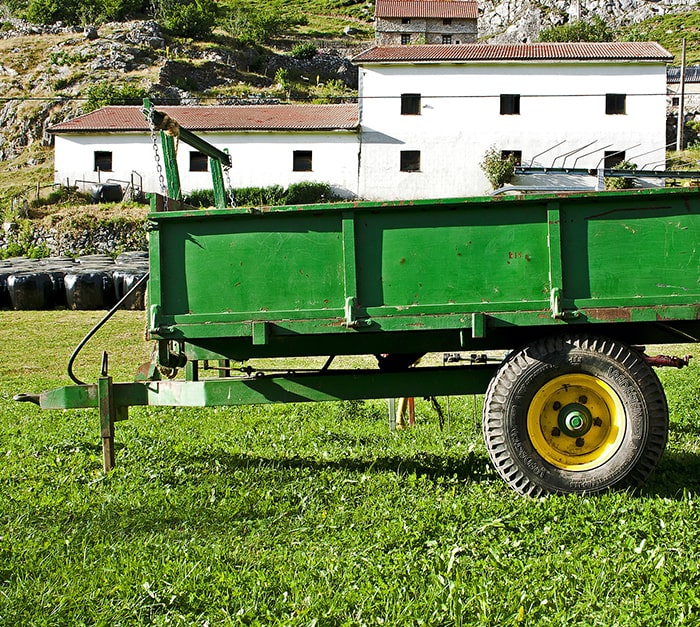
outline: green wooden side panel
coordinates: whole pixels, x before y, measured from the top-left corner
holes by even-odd
[[[235,312],[253,315],[261,313],[294,310],[322,311],[330,307],[342,309],[344,301],[339,215],[311,215],[300,220],[293,215],[282,215],[273,219],[262,220],[240,215],[236,219],[211,217],[207,219],[175,221],[164,228],[165,242],[161,280],[163,294],[162,309],[169,314],[201,314]]]
[[[407,307],[419,305],[482,305],[486,303],[502,303],[548,301],[548,275],[547,230],[544,205],[526,213],[519,209],[495,205],[490,211],[425,209],[420,211],[407,212],[403,215],[362,213],[357,220],[359,301],[365,307]]]
[[[685,198],[664,194],[656,196],[603,198],[582,209],[573,207],[564,212],[562,257],[564,272],[564,297],[573,300],[576,307],[612,306],[623,301],[629,306],[643,304],[661,304],[670,299],[679,299],[689,302],[700,303],[700,211],[696,200],[693,211]]]

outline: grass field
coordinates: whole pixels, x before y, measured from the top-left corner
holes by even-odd
[[[101,314],[97,312],[0,312],[0,625],[317,625],[478,625],[639,626],[700,625],[700,403],[698,349],[692,366],[682,371],[660,370],[668,392],[672,424],[668,449],[659,469],[641,494],[612,493],[591,497],[559,497],[528,501],[509,490],[491,469],[479,430],[481,398],[452,398],[449,427],[441,432],[427,403],[418,403],[419,422],[416,428],[393,434],[388,431],[384,402],[341,403],[212,409],[132,409],[127,422],[117,424],[117,468],[107,477],[101,471],[98,422],[94,411],[49,412],[10,400],[17,392],[34,392],[69,383],[63,370],[72,349]],[[102,347],[111,351],[111,372],[117,380],[132,379],[137,365],[148,358],[141,313],[123,312],[91,343],[75,369],[82,379],[96,379]]]

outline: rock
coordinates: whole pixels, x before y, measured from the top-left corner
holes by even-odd
[[[98,33],[97,29],[93,26],[86,26],[84,30],[84,34],[86,39],[91,40],[89,41],[96,40],[98,37]]]

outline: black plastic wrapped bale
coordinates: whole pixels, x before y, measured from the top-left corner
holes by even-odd
[[[103,184],[97,184],[92,186],[90,194],[92,201],[97,203],[106,202],[121,202],[123,194],[121,186],[122,185],[105,183]]]
[[[148,251],[126,251],[121,253],[116,257],[115,262],[118,265],[139,266],[148,267]]]
[[[135,268],[123,267],[113,273],[113,278],[116,297],[118,301],[127,294],[147,272],[141,269]],[[121,309],[138,310],[145,310],[145,304],[146,284],[144,283],[122,304]]]
[[[7,282],[7,287],[12,308],[16,310],[39,310],[51,308],[53,305],[52,294],[53,288],[50,276],[46,273],[36,272],[19,272],[9,276]]]
[[[79,272],[66,273],[64,280],[67,306],[71,309],[78,310],[89,310],[106,309],[112,306],[114,302],[113,294],[114,290],[112,277],[109,273],[100,271]]]
[[[8,288],[8,279],[11,273],[6,270],[0,268],[0,308],[10,307],[11,305]]]

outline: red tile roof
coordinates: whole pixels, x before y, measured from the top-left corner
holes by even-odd
[[[340,104],[336,105],[261,105],[237,106],[156,106],[157,110],[170,116],[186,129],[194,131],[236,131],[259,130],[294,131],[355,130],[359,123],[357,104]],[[117,132],[147,132],[149,128],[140,106],[108,106],[48,128],[51,133],[65,133],[98,131]]]
[[[468,0],[377,0],[375,8],[375,17],[384,18],[455,18],[478,19],[478,6],[476,1]]]
[[[499,61],[575,61],[592,60],[609,61],[613,60],[670,62],[674,56],[655,42],[616,42],[606,43],[597,43],[544,43],[520,44],[409,45],[374,47],[354,57],[354,63],[422,62]]]

